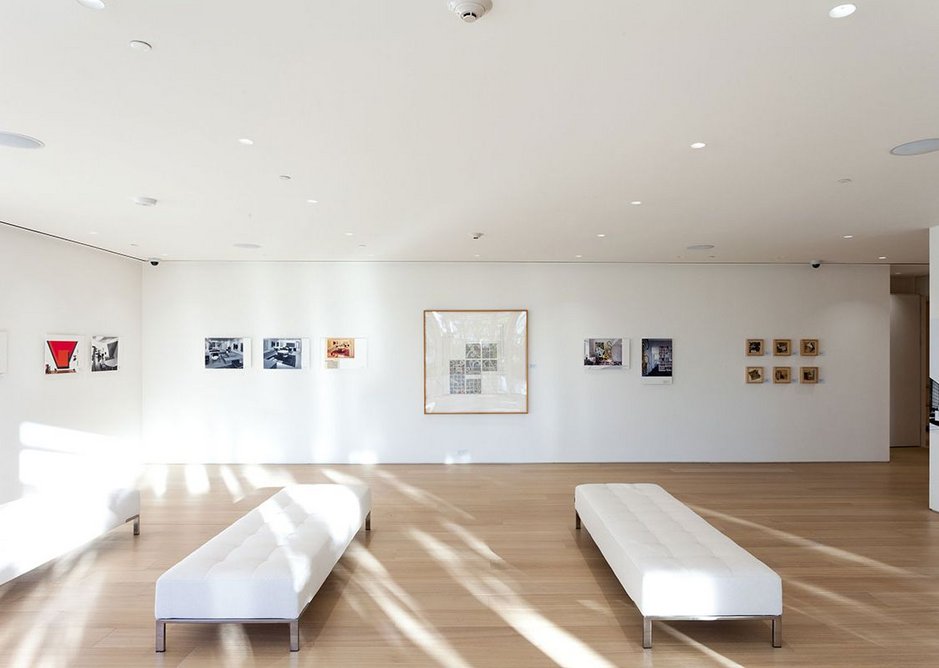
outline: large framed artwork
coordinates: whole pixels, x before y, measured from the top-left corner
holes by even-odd
[[[45,340],[44,353],[44,369],[46,375],[72,374],[77,372],[79,361],[79,349],[81,337],[74,335],[48,335]]]
[[[673,377],[673,343],[671,338],[642,338],[642,353],[641,382],[645,384],[671,384]]]
[[[507,414],[528,412],[528,310],[424,310],[424,414]]]

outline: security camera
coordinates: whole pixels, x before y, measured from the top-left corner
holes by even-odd
[[[480,18],[492,8],[492,4],[491,0],[449,0],[448,5],[450,10],[458,14],[464,22],[470,23],[474,22]]]
[[[154,258],[151,258],[149,261],[150,265],[155,267],[159,265],[159,260]]]
[[[476,232],[471,235],[473,240],[478,240],[483,236],[483,232]]]
[[[822,261],[820,260],[811,260],[810,262],[810,266],[814,269],[818,269],[822,265]]]

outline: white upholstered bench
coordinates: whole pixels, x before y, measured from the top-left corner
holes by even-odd
[[[578,529],[584,524],[614,573],[643,616],[643,648],[652,648],[652,620],[712,620],[769,618],[772,622],[772,646],[781,647],[782,584],[779,575],[716,529],[656,484],[585,484],[575,487],[575,522]]]
[[[156,652],[165,651],[165,624],[170,623],[284,623],[290,626],[290,651],[299,651],[299,618],[361,527],[370,530],[371,496],[368,487],[331,484],[298,484],[284,488],[196,550],[158,578],[155,592]]]

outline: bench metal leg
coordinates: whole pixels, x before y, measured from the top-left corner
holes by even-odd
[[[296,619],[289,622],[290,630],[290,651],[295,652],[299,651],[299,620]]]
[[[159,653],[161,652],[165,652],[165,622],[157,619],[155,628],[156,634],[155,651]]]
[[[782,645],[782,615],[772,618],[772,646],[779,649]]]
[[[366,517],[365,522],[365,530],[370,532],[371,528],[371,512],[369,512]]]
[[[580,514],[575,511],[575,529],[579,530],[580,528],[581,530],[581,520],[579,515]]]
[[[138,536],[140,533],[140,514],[128,519],[133,519],[133,535]]]
[[[652,618],[643,616],[643,638],[642,645],[644,649],[652,649]]]

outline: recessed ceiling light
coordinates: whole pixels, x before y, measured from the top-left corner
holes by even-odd
[[[135,50],[143,52],[147,52],[152,49],[152,45],[146,41],[140,40],[131,40],[129,43],[129,47]]]
[[[854,235],[850,235],[850,234],[848,235],[843,235],[842,239],[853,239],[854,237]]]
[[[920,155],[932,152],[939,151],[939,138],[927,138],[908,142],[897,146],[891,149],[890,153],[899,156],[905,156]]]
[[[603,233],[599,233],[595,235],[599,238],[605,238],[606,236],[607,235]]]
[[[130,243],[129,246],[132,247],[137,247],[140,245],[136,243]]]
[[[164,258],[168,257],[169,254],[168,253],[164,253],[160,255]]]
[[[252,139],[248,138],[239,138],[238,141],[241,144],[247,146],[251,146],[255,143]]]
[[[642,205],[642,201],[636,200],[632,201],[629,203],[634,206]]]
[[[716,247],[712,244],[697,244],[691,245],[686,247],[687,250],[692,250],[699,251],[710,250]]]
[[[706,147],[706,143],[702,142],[695,142],[689,146],[693,149],[702,149]]]
[[[46,145],[38,139],[17,133],[4,131],[0,131],[0,146],[4,146],[12,148],[18,148],[33,149],[42,148]]]
[[[887,258],[887,256],[880,256],[879,255],[878,260],[886,260]]]
[[[291,180],[292,177],[289,175],[281,175],[278,177],[282,180],[287,181]]]
[[[583,257],[581,254],[577,254],[579,255],[575,255],[575,258],[579,259]]]
[[[318,200],[314,199],[306,199],[307,203],[312,204],[317,204],[318,202]]]
[[[105,3],[101,0],[76,0],[80,5],[89,9],[100,10],[105,9]]]
[[[365,244],[359,244],[358,247],[361,248],[365,248],[368,246]]]
[[[345,235],[345,236],[349,237],[354,236],[354,233],[348,231],[344,233]]]
[[[134,203],[140,206],[150,207],[154,206],[158,203],[157,199],[150,197],[141,197],[143,196],[134,198]]]
[[[901,272],[894,272],[894,275],[902,275]]]
[[[96,231],[89,231],[88,234],[93,236],[98,235],[98,232]]]
[[[842,178],[838,180],[838,183],[844,184],[848,184],[853,182],[853,179],[849,178],[845,177],[847,178]]]
[[[474,255],[475,258],[479,258],[480,256],[480,254],[474,254]]]
[[[829,16],[832,18],[844,18],[853,14],[857,8],[855,4],[844,4],[833,7],[829,12]]]
[[[253,250],[262,248],[261,244],[253,243],[236,243],[232,245],[237,248],[245,249],[249,249]]]

